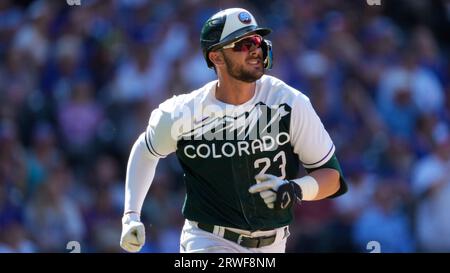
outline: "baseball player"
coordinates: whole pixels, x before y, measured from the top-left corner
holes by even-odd
[[[183,169],[186,192],[183,214],[186,219],[180,239],[180,252],[285,252],[286,240],[289,235],[288,226],[293,218],[292,206],[302,200],[311,201],[338,196],[346,192],[347,188],[335,152],[335,146],[306,96],[275,77],[264,75],[265,70],[272,67],[272,46],[270,41],[264,38],[272,30],[259,27],[252,13],[240,8],[230,8],[216,13],[204,23],[201,33],[201,45],[207,65],[214,70],[219,78],[190,93],[172,97],[163,103],[151,113],[147,129],[137,140],[132,148],[127,168],[124,215],[122,219],[123,228],[120,245],[129,252],[138,252],[145,243],[145,230],[140,218],[140,211],[153,178],[158,161],[174,151]],[[298,177],[300,163],[309,175]]]

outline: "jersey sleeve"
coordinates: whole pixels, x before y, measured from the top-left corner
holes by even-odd
[[[303,94],[296,95],[296,97],[292,106],[290,124],[290,131],[291,141],[294,152],[298,155],[300,160],[305,168],[310,169],[320,167],[331,159],[335,151],[335,147],[329,135],[315,111],[308,97]]]
[[[162,104],[156,109],[152,111],[147,128],[145,134],[145,141],[147,148],[151,154],[158,158],[163,158],[176,150],[177,144],[177,137],[172,129],[174,122],[172,111],[170,109],[171,107],[166,106],[174,103],[173,100],[168,100]]]

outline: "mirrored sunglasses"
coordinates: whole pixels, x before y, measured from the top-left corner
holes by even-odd
[[[261,46],[263,39],[260,35],[253,35],[255,36],[245,37],[240,39],[228,45],[222,47],[223,49],[227,49],[231,48],[236,52],[247,52],[261,47]]]

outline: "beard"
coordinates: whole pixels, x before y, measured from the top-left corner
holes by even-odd
[[[227,71],[229,75],[238,80],[245,82],[250,83],[254,82],[259,79],[264,75],[265,70],[263,64],[261,70],[247,69],[242,65],[238,65],[232,62],[227,56],[223,55],[224,56],[224,60],[227,66]],[[261,63],[262,65],[262,60]]]

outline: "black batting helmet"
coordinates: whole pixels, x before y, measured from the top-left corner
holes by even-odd
[[[244,36],[255,33],[260,35],[265,36],[272,32],[270,28],[260,28],[252,14],[246,10],[241,8],[231,8],[229,9],[223,10],[215,14],[206,21],[202,28],[200,40],[203,54],[209,68],[213,67],[213,63],[209,60],[208,53],[213,50],[218,49],[223,46],[239,39]],[[262,46],[265,68],[270,69],[272,65],[272,57],[271,42],[265,39]]]

